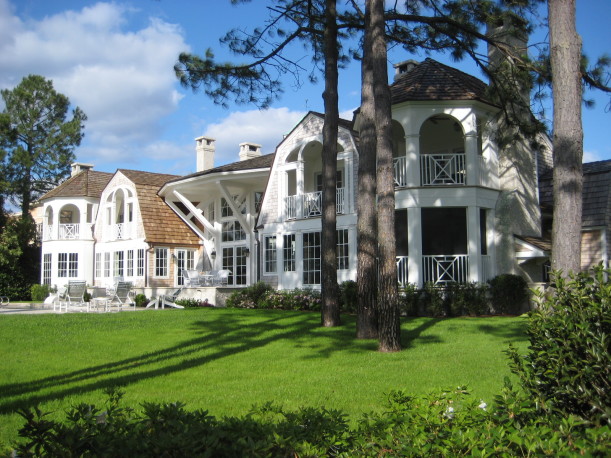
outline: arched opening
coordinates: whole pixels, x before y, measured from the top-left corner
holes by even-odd
[[[78,239],[80,235],[80,211],[74,204],[67,204],[62,207],[59,212],[59,239]]]
[[[394,120],[392,122],[392,140],[393,154],[394,176],[395,186],[405,186],[407,183],[407,164],[406,147],[405,132],[402,125],[398,121]]]
[[[465,138],[463,129],[459,121],[449,115],[436,115],[427,119],[420,128],[420,154],[421,186],[462,185],[466,184],[465,177],[466,164],[465,159]]]

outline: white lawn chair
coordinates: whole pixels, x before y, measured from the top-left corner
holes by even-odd
[[[214,284],[218,286],[227,286],[229,277],[231,275],[231,271],[229,270],[219,270],[214,279]]]
[[[108,302],[108,309],[111,310],[112,306],[116,306],[119,312],[124,305],[133,306],[135,311],[136,305],[135,301],[132,298],[132,282],[119,281],[116,286],[113,294]]]
[[[183,309],[184,307],[175,303],[178,297],[182,291],[182,287],[173,292],[172,294],[168,294],[160,295],[156,298],[147,304],[146,308],[156,308],[154,309],[169,307],[174,308]]]
[[[183,269],[182,274],[183,272],[184,286],[187,287],[196,287],[201,286],[200,278],[199,273],[195,270],[189,270]]]
[[[67,313],[69,310],[80,311],[89,311],[89,304],[85,302],[84,297],[86,290],[86,281],[69,281],[68,285],[65,292],[64,298],[59,301],[59,311],[62,312],[62,306]]]

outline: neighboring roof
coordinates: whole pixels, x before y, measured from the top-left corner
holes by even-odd
[[[487,103],[491,103],[486,97],[487,85],[479,79],[454,68],[443,64],[430,58],[428,58],[400,76],[391,84],[392,105],[407,101],[464,100],[477,100]]]
[[[551,252],[551,240],[546,238],[527,236],[517,235],[513,235],[518,239],[519,239],[528,244],[545,252]]]
[[[171,180],[179,177],[174,175],[119,169],[118,171],[135,184],[145,235],[146,242],[157,244],[176,244],[191,245],[199,243],[199,238],[165,202],[157,194],[161,186]]]
[[[589,227],[606,226],[609,218],[609,210],[611,203],[611,160],[583,163],[583,175],[582,226]],[[549,173],[542,177],[539,184],[541,205],[549,208],[553,208],[553,184],[552,173]]]
[[[218,173],[229,172],[243,171],[267,168],[270,168],[273,162],[276,153],[269,154],[241,161],[234,162],[184,176],[176,177],[176,176],[162,184],[179,181],[196,177]]]
[[[85,170],[68,179],[55,188],[48,192],[39,199],[40,201],[52,198],[63,197],[84,197],[99,198],[102,192],[112,177],[112,173],[94,171],[92,170]]]

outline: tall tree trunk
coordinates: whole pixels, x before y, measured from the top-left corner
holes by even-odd
[[[581,115],[582,92],[580,67],[581,51],[581,39],[576,30],[575,19],[575,0],[548,0],[553,100],[553,156],[554,160],[553,183],[554,200],[552,238],[552,268],[561,271],[564,276],[580,270],[582,206],[582,192],[583,176],[582,172],[583,138]]]
[[[372,37],[373,71],[377,149],[378,232],[379,258],[378,308],[379,338],[379,350],[386,352],[400,351],[401,347],[400,334],[400,319],[398,303],[398,287],[396,265],[396,246],[394,222],[395,210],[394,175],[392,147],[392,126],[390,89],[388,84],[387,59],[384,14],[384,0],[368,0],[370,4]]]
[[[376,308],[377,288],[377,223],[376,200],[376,144],[375,111],[373,83],[371,36],[369,3],[367,3],[365,13],[365,29],[362,65],[362,78],[360,116],[360,129],[359,136],[360,140],[358,173],[357,226],[357,285],[358,293],[356,337],[360,339],[378,338],[378,328]]]
[[[324,43],[325,65],[325,90],[323,95],[325,110],[323,133],[322,166],[323,185],[322,192],[322,235],[321,239],[322,251],[321,281],[322,295],[321,321],[323,326],[336,326],[340,324],[339,302],[339,290],[337,282],[337,267],[336,198],[337,148],[339,118],[338,99],[338,52],[336,12],[336,0],[326,0]]]

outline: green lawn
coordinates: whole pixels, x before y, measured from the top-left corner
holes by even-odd
[[[319,313],[229,309],[190,309],[94,314],[3,315],[0,320],[0,343],[3,354],[0,370],[0,449],[15,438],[22,421],[14,410],[39,405],[43,411],[61,412],[71,405],[81,402],[103,404],[105,387],[124,386],[125,402],[136,407],[143,401],[183,401],[190,408],[202,408],[217,416],[243,414],[252,404],[273,400],[291,409],[304,405],[338,408],[353,416],[380,408],[389,389],[404,389],[416,394],[466,384],[476,397],[489,401],[499,391],[509,371],[504,351],[510,342],[526,349],[525,317],[458,318],[448,319],[415,318],[405,319],[402,326],[403,352],[384,355],[376,351],[377,342],[354,340],[355,318],[343,316],[344,325],[337,328],[321,328]]]

